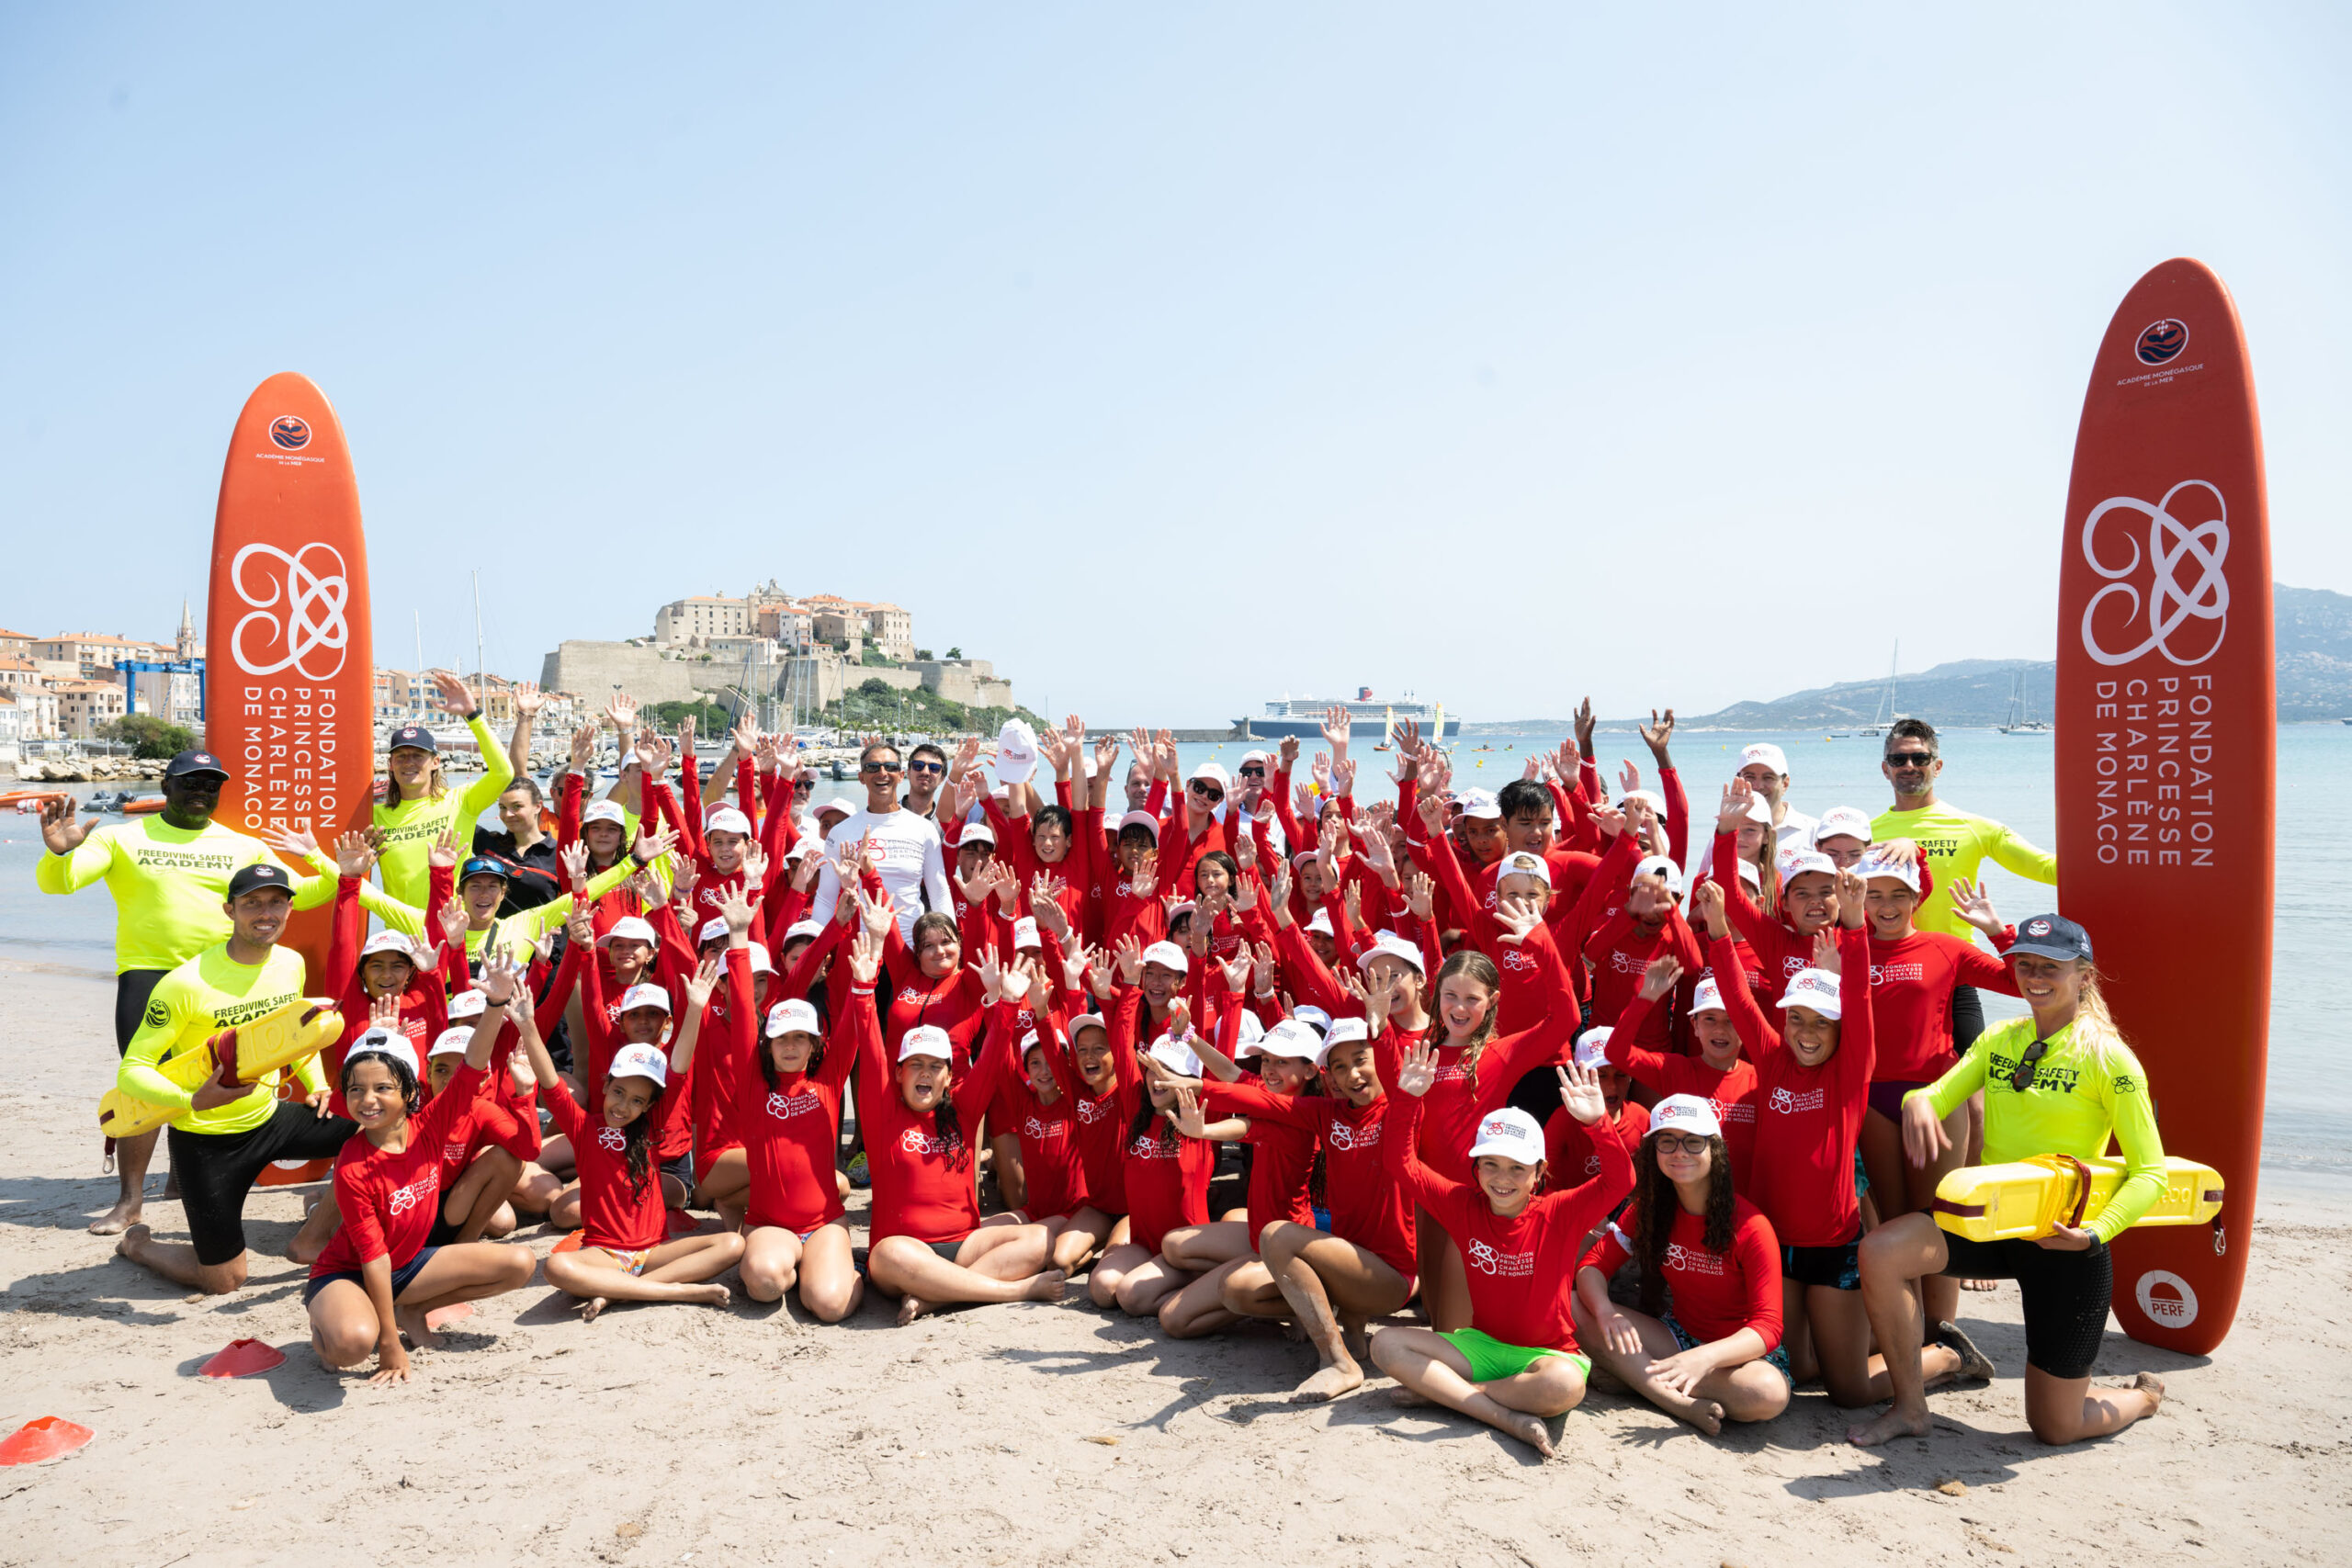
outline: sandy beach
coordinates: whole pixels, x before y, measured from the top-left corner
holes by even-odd
[[[0,962],[0,1431],[51,1415],[92,1427],[96,1440],[64,1461],[0,1472],[0,1564],[219,1565],[307,1562],[1025,1563],[1085,1552],[1122,1563],[1269,1558],[1334,1563],[1774,1562],[2338,1562],[2352,1525],[2340,1398],[2352,1346],[2352,1216],[2301,1194],[2262,1201],[2246,1300],[2232,1339],[2208,1362],[2109,1337],[2098,1373],[2157,1371],[2172,1393],[2162,1414],[2113,1440],[2052,1452],[2025,1432],[2015,1288],[1965,1298],[1962,1310],[2003,1372],[1990,1386],[1933,1395],[1935,1436],[1865,1454],[1838,1440],[1850,1417],[1805,1390],[1778,1422],[1710,1440],[1633,1400],[1597,1393],[1566,1418],[1552,1461],[1458,1417],[1394,1408],[1385,1379],[1324,1408],[1284,1403],[1310,1358],[1271,1330],[1182,1345],[1083,1302],[957,1311],[899,1331],[875,1304],[838,1329],[769,1306],[616,1308],[588,1326],[542,1279],[453,1325],[408,1388],[379,1391],[320,1370],[307,1348],[299,1267],[277,1258],[300,1219],[299,1190],[258,1191],[247,1210],[254,1279],[232,1297],[194,1300],[129,1264],[83,1228],[109,1201],[91,1112],[111,1073],[110,982],[74,970]],[[274,1373],[232,1382],[195,1376],[204,1359],[235,1337],[258,1337],[288,1356]],[[179,1205],[149,1198],[157,1234],[181,1235]],[[542,1258],[557,1237],[532,1226],[522,1236]]]

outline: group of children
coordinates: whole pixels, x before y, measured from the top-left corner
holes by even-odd
[[[2079,1327],[2098,1281],[2010,1255],[1949,1257],[1924,1210],[1975,1137],[1994,1152],[2051,1125],[2041,1102],[2066,1095],[2065,1152],[2101,1152],[2113,1130],[2138,1179],[2163,1156],[2143,1094],[2086,1094],[2045,1069],[2069,1052],[2143,1090],[2098,997],[2086,935],[2048,916],[2022,941],[1964,877],[1943,892],[2005,958],[1916,920],[1935,877],[1919,848],[1844,808],[1792,828],[1778,754],[1752,748],[1692,865],[1691,815],[1670,756],[1671,711],[1645,728],[1657,787],[1630,764],[1605,788],[1586,732],[1496,793],[1455,788],[1443,750],[1402,733],[1387,800],[1359,795],[1345,710],[1334,711],[1311,781],[1292,782],[1298,744],[1182,770],[1169,738],[1136,733],[1121,805],[1111,805],[1119,741],[1012,726],[995,749],[865,747],[866,804],[809,809],[791,739],[740,729],[718,772],[736,798],[706,806],[691,745],[623,734],[631,766],[610,798],[587,804],[583,765],[556,786],[562,897],[503,915],[513,867],[441,835],[380,891],[368,886],[385,843],[355,834],[331,849],[339,888],[328,982],[356,1023],[324,1065],[353,1135],[298,1243],[318,1354],[397,1381],[435,1309],[524,1286],[532,1254],[494,1240],[534,1215],[564,1231],[546,1279],[597,1313],[613,1301],[724,1303],[729,1287],[836,1323],[876,1291],[905,1322],[948,1303],[1057,1300],[1081,1271],[1091,1302],[1192,1337],[1257,1318],[1294,1323],[1317,1359],[1295,1397],[1326,1401],[1385,1372],[1403,1401],[1445,1404],[1550,1451],[1545,1420],[1576,1407],[1597,1374],[1703,1430],[1772,1418],[1812,1380],[1843,1407],[1894,1402],[1856,1440],[1924,1428],[1923,1389],[1994,1371],[1956,1324],[1960,1270],[2025,1285],[2034,1429],[2055,1441],[2114,1427],[2154,1407],[2161,1388],[2093,1392]],[[2024,996],[2031,1016],[1956,1043],[1952,1021],[1962,987]],[[1223,1144],[1246,1148],[1246,1202],[1211,1211]],[[2106,1217],[2049,1250],[2096,1255],[2132,1215],[2130,1188]],[[925,813],[900,804],[909,762],[933,771]],[[847,1218],[853,1182],[872,1187],[863,1247]],[[397,786],[430,796],[433,768]]]

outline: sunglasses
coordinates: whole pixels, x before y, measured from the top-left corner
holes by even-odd
[[[1197,780],[1190,782],[1189,788],[1191,792],[1213,802],[1221,800],[1224,792],[1216,786],[1202,781]]]
[[[1240,776],[1246,778],[1263,778],[1266,774],[1266,770],[1261,766],[1243,766],[1238,771]]]
[[[932,761],[917,761],[907,764],[905,772],[928,774],[942,773],[945,771],[945,764]]]
[[[1925,768],[1936,761],[1935,754],[1927,752],[1887,753],[1883,760],[1889,766],[1900,769],[1908,768]]]
[[[801,779],[795,782],[793,787],[795,794],[805,794],[812,792],[815,786],[815,781],[811,779]]]
[[[1711,1140],[1701,1135],[1686,1135],[1660,1134],[1657,1139],[1657,1148],[1688,1156],[1696,1156],[1708,1152]]]
[[[2051,1043],[2045,1039],[2038,1039],[2029,1046],[2009,1076],[2009,1082],[2014,1091],[2023,1092],[2032,1086],[2038,1064],[2047,1053]]]
[[[887,762],[876,760],[866,761],[861,764],[861,772],[869,774],[903,772],[901,765],[895,762]]]

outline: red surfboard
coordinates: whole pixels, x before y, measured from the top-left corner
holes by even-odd
[[[281,372],[260,384],[243,409],[230,444],[218,502],[208,599],[206,698],[208,745],[232,771],[216,815],[225,825],[250,833],[271,828],[307,829],[324,846],[345,830],[370,824],[374,757],[372,640],[365,546],[356,480],[344,432],[326,397],[305,376]],[[284,940],[306,956],[309,994],[320,994],[330,921],[324,908],[298,914]],[[320,1179],[325,1161],[265,1171],[263,1184]]]
[[[2166,1151],[2211,1165],[2226,1179],[2226,1206],[2211,1225],[2129,1230],[2115,1240],[2114,1314],[2130,1337],[2192,1355],[2211,1351],[2228,1333],[2240,1297],[2256,1196],[2265,1093],[2272,936],[2276,707],[2271,577],[2259,421],[2245,347],[2232,298],[2211,268],[2183,257],[2154,268],[2125,296],[2099,347],[2081,417],[2066,513],[2059,605],[2055,774],[2060,906],[2089,931],[2113,1014],[2147,1073]]]

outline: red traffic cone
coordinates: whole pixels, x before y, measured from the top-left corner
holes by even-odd
[[[473,1315],[475,1309],[470,1303],[460,1302],[427,1313],[426,1323],[428,1330],[435,1331],[451,1323],[464,1320]]]
[[[33,1420],[0,1441],[0,1467],[45,1462],[70,1454],[89,1442],[94,1435],[90,1429],[59,1417],[48,1416]]]
[[[233,1340],[203,1365],[199,1375],[219,1379],[243,1377],[268,1371],[285,1363],[287,1357],[274,1347],[251,1337]]]
[[[685,1235],[695,1234],[699,1230],[701,1222],[694,1216],[680,1210],[670,1209],[666,1211],[666,1236],[673,1239]]]

